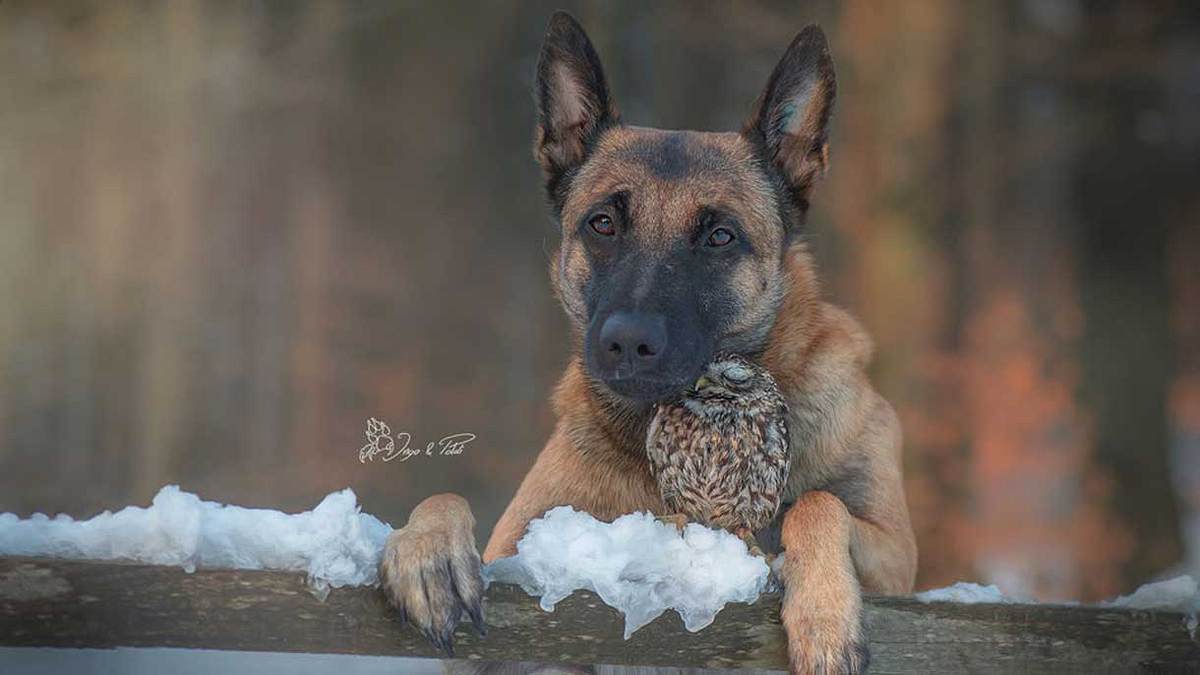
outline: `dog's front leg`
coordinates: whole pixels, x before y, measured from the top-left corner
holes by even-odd
[[[865,670],[869,657],[865,632],[862,625],[862,605],[860,588],[851,555],[852,517],[840,500],[829,492],[813,491],[804,494],[793,504],[784,517],[781,534],[781,542],[786,552],[781,576],[785,587],[781,618],[786,632],[791,672],[800,674],[859,673]]]
[[[665,508],[645,461],[597,441],[584,453],[572,444],[565,424],[559,424],[496,525],[484,552],[483,561],[490,563],[498,558],[515,555],[517,542],[524,534],[528,523],[554,506],[569,505],[604,521],[610,521],[622,515],[636,511],[646,511],[662,515]]]

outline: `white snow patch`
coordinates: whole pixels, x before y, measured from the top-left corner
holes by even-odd
[[[0,555],[44,556],[66,558],[134,561],[143,563],[180,566],[190,572],[198,567],[305,571],[318,589],[376,583],[378,563],[391,527],[371,515],[360,512],[354,492],[348,488],[328,495],[311,511],[295,514],[208,502],[171,484],[160,489],[149,508],[130,506],[115,513],[106,511],[88,520],[77,521],[62,513],[54,518],[38,513],[24,520],[11,513],[0,514]]]
[[[1185,613],[1184,626],[1188,631],[1190,636],[1195,640],[1197,628],[1200,622],[1197,617],[1200,612],[1200,586],[1192,576],[1182,575],[1166,580],[1143,585],[1129,595],[1120,596],[1112,600],[1101,603],[1101,606],[1146,610],[1172,611]]]
[[[1102,606],[1149,610],[1181,611],[1193,613],[1200,609],[1200,587],[1191,576],[1183,575],[1168,580],[1142,585],[1132,594],[1123,596],[1101,603]]]
[[[764,559],[749,554],[743,541],[728,532],[713,530],[694,523],[687,526],[681,536],[674,526],[658,521],[654,516],[641,512],[622,516],[610,523],[601,522],[590,515],[567,506],[557,507],[531,522],[513,557],[497,560],[484,568],[487,581],[520,584],[528,594],[541,596],[540,606],[546,611],[578,589],[593,591],[607,604],[620,610],[625,616],[625,638],[669,609],[677,610],[689,631],[697,631],[709,625],[727,602],[753,603],[767,585],[770,571]]]
[[[1200,610],[1200,584],[1190,576],[1184,575],[1163,581],[1145,584],[1137,589],[1134,593],[1098,603],[1096,606],[1134,609],[1189,612],[1194,613]],[[918,600],[924,602],[991,603],[1035,603],[1036,601],[1006,595],[995,585],[985,586],[969,582],[958,582],[950,586],[926,591],[913,595]],[[1056,604],[1078,605],[1077,601]]]
[[[1200,622],[1200,585],[1192,576],[1183,575],[1167,580],[1143,585],[1131,594],[1098,603],[1094,606],[1130,609],[1181,612],[1185,614],[1184,625],[1194,640]],[[1032,602],[1007,596],[994,585],[987,586],[966,582],[958,582],[951,586],[915,594],[916,599],[923,602],[998,603]],[[1059,603],[1077,606],[1077,602]]]
[[[961,581],[947,587],[925,591],[914,595],[917,600],[924,603],[939,602],[951,602],[968,604],[983,603],[1012,603],[1016,601],[1003,594],[996,585],[985,586],[974,583]]]

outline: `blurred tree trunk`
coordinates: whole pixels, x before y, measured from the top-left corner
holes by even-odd
[[[819,231],[825,211],[832,215],[831,236],[815,239],[823,265],[839,272],[826,277],[834,301],[847,306],[863,322],[877,345],[871,378],[901,416],[906,442],[905,458],[908,500],[920,549],[938,552],[922,559],[918,586],[945,585],[970,573],[976,542],[971,525],[970,488],[965,471],[968,460],[967,428],[959,383],[961,367],[958,357],[964,288],[961,270],[963,218],[959,215],[966,186],[963,137],[956,123],[959,91],[954,73],[968,42],[962,28],[968,17],[958,2],[892,3],[853,0],[843,5],[833,45],[839,91],[830,151],[831,169],[828,188],[817,191],[812,228]]]
[[[1185,194],[1197,177],[1194,154],[1188,169],[1188,148],[1169,142],[1163,106],[1168,97],[1166,76],[1170,42],[1162,40],[1165,28],[1189,11],[1182,3],[1163,8],[1152,18],[1125,2],[1095,8],[1082,32],[1086,37],[1078,64],[1115,64],[1098,79],[1092,69],[1082,65],[1071,73],[1081,99],[1083,135],[1072,192],[1080,220],[1080,279],[1086,328],[1081,343],[1083,361],[1090,364],[1081,381],[1082,395],[1094,414],[1097,462],[1109,468],[1118,481],[1110,501],[1138,538],[1124,571],[1130,581],[1146,580],[1182,558],[1178,510],[1168,463],[1168,394],[1174,369],[1169,313],[1168,256],[1173,195]]]

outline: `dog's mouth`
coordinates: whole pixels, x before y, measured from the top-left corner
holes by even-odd
[[[642,404],[651,404],[663,402],[676,397],[680,394],[690,385],[690,381],[686,379],[681,381],[667,381],[644,377],[615,377],[603,379],[603,384],[614,393],[623,398]]]

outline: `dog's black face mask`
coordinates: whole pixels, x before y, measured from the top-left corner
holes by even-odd
[[[766,341],[782,296],[786,242],[767,178],[754,162],[751,148],[736,134],[705,134],[619,127],[606,131],[597,149],[573,179],[563,211],[564,237],[556,278],[559,294],[576,325],[582,359],[590,376],[623,398],[642,404],[670,399],[692,384],[718,350],[746,353],[758,351]]]
[[[611,234],[597,234],[593,222],[585,222],[579,237],[584,240],[592,275],[582,291],[587,305],[587,326],[583,344],[584,362],[589,373],[620,396],[649,403],[671,397],[694,382],[715,353],[718,337],[737,309],[734,291],[722,278],[737,250],[716,252],[702,242],[694,246],[689,237],[669,244],[665,250],[649,247],[634,231],[627,212],[612,218],[603,214],[599,217],[615,226]],[[585,221],[593,221],[598,217],[590,214]],[[732,239],[727,247],[738,248]]]
[[[786,256],[807,205],[808,190],[825,165],[825,128],[833,98],[832,68],[820,30],[802,32],[784,56],[742,133],[667,131],[621,125],[597,56],[583,30],[566,14],[555,14],[548,29],[537,72],[538,121],[534,152],[543,169],[549,198],[562,226],[563,241],[553,269],[554,286],[575,328],[581,358],[591,378],[626,400],[645,404],[671,398],[692,384],[718,350],[751,354],[763,348],[787,288]]]

